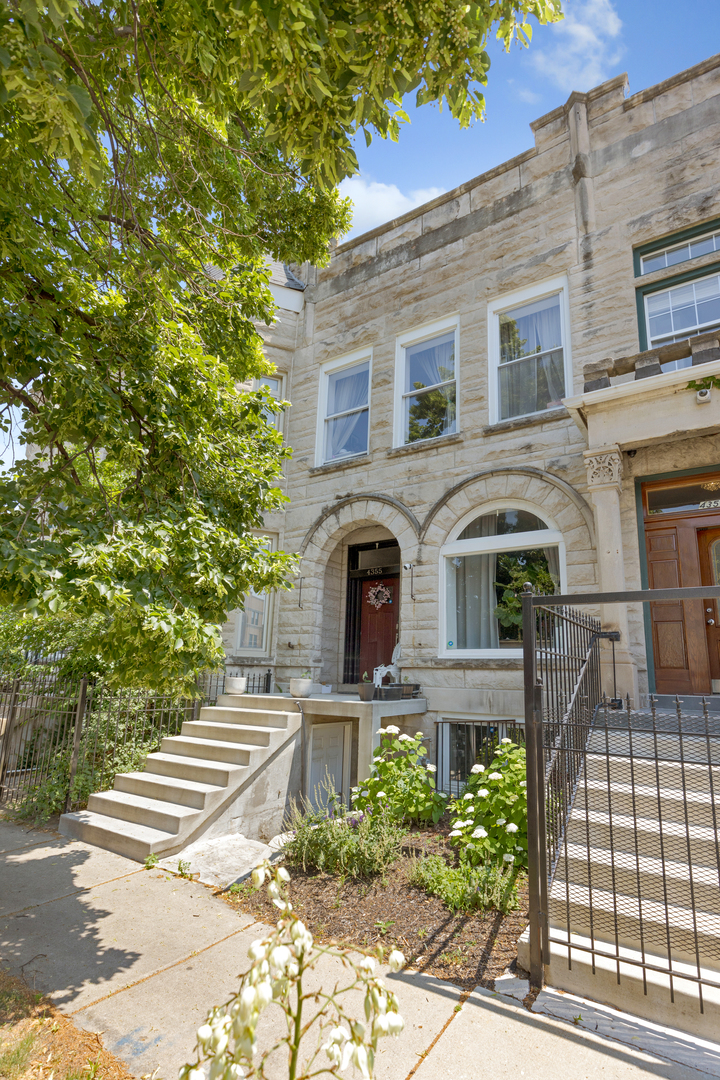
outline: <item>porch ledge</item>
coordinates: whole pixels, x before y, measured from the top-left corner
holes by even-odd
[[[304,711],[308,716],[351,717],[376,721],[388,717],[410,715],[423,715],[427,710],[427,701],[423,697],[392,701],[383,701],[361,702],[357,695],[349,694],[326,694],[312,695],[307,698],[298,699],[289,694],[266,695],[258,694],[248,695],[246,699],[252,697],[253,703],[251,707],[261,708],[263,702],[275,710],[299,711],[294,702],[300,701]]]
[[[402,670],[418,670],[424,668],[462,669],[481,670],[523,670],[523,657],[493,658],[448,658],[436,657],[412,661],[405,658]]]

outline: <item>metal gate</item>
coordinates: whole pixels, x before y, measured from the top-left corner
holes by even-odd
[[[579,606],[670,600],[704,599],[720,595],[720,587],[705,588],[551,597],[523,594],[530,906],[530,963],[532,984],[543,985],[551,958],[591,958],[593,974],[597,963],[613,966],[620,984],[621,971],[638,970],[646,994],[648,972],[661,972],[673,999],[678,979],[695,986],[699,1009],[703,1010],[703,986],[720,987],[720,710],[703,699],[692,712],[677,698],[672,708],[661,707],[653,696],[644,709],[602,694],[599,641],[619,636],[602,630],[599,620],[583,613]]]

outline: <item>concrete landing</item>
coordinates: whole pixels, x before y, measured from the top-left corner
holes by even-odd
[[[178,854],[159,861],[157,867],[177,873],[179,860],[189,865],[188,872],[201,883],[221,889],[225,889],[233,883],[243,880],[251,873],[252,869],[265,859],[277,855],[272,847],[259,841],[248,840],[245,836],[237,835],[208,840],[200,840],[190,845]]]

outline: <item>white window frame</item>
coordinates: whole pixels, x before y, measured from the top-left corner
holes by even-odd
[[[244,658],[265,657],[270,656],[272,652],[272,639],[276,601],[276,590],[270,590],[262,595],[267,598],[267,604],[264,623],[262,629],[262,639],[259,647],[255,648],[241,645],[244,611],[238,608],[235,612],[234,650],[233,655]],[[269,550],[275,552],[278,548],[279,538],[277,534],[265,533],[255,534],[264,537],[269,541]],[[258,625],[249,623],[249,625]]]
[[[520,419],[524,416],[534,416],[543,415],[547,410],[543,410],[500,419],[500,388],[499,371],[501,364],[499,316],[508,310],[529,302],[557,294],[561,295],[560,307],[561,329],[565,382],[565,398],[573,395],[573,376],[571,346],[569,298],[568,278],[563,275],[533,285],[498,298],[488,303],[488,332],[489,424],[495,424]]]
[[[718,325],[718,320],[712,320],[703,326],[688,330],[674,331],[660,339],[654,345],[651,335],[649,318],[648,303],[649,298],[663,292],[671,292],[689,285],[695,285],[706,279],[719,277],[720,273],[716,270],[709,273],[700,272],[687,280],[678,283],[674,285],[664,285],[658,281],[658,288],[654,288],[643,294],[643,305],[644,309],[647,350],[658,349],[673,343],[673,339],[678,337],[682,340],[710,332]],[[676,370],[688,366],[693,366],[691,357],[678,362],[672,362],[662,365],[662,371]]]
[[[323,465],[337,465],[369,455],[369,451],[372,409],[372,388],[373,354],[372,348],[363,348],[321,364],[319,384],[315,461],[316,468]],[[329,383],[329,376],[344,369],[368,361],[368,444],[365,450],[359,454],[333,459],[325,459],[325,437]]]
[[[560,594],[567,594],[567,573],[566,548],[562,532],[544,509],[521,499],[504,499],[493,501],[470,510],[457,522],[440,550],[438,567],[439,629],[438,658],[519,658],[523,656],[523,648],[469,649],[447,649],[447,613],[446,560],[452,556],[515,551],[542,546],[558,546],[560,581]],[[525,510],[546,522],[548,529],[476,538],[461,541],[456,539],[469,524],[480,516],[500,510],[515,510]]]
[[[405,349],[409,346],[416,345],[452,330],[455,334],[455,378],[455,404],[456,410],[455,433],[460,432],[460,365],[459,360],[460,352],[459,313],[454,313],[444,318],[409,330],[397,336],[396,341],[395,382],[393,436],[393,447],[418,446],[448,436],[435,436],[427,439],[405,442],[404,407],[405,396],[413,396],[416,391],[404,392],[405,380]],[[434,388],[428,386],[423,392]]]

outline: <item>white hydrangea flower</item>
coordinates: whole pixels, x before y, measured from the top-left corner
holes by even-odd
[[[429,764],[426,767],[427,771],[431,773],[435,773],[437,770],[435,765]]]
[[[403,953],[399,950],[393,949],[389,956],[388,963],[392,972],[399,972],[405,965],[405,958]]]
[[[495,821],[497,826],[502,826],[506,824],[507,819],[503,818],[499,818]]]
[[[449,834],[450,837],[455,837],[462,836],[462,834],[461,830],[457,829],[453,829]]]
[[[376,793],[376,798],[382,798],[386,797],[386,793],[385,792],[381,790]]]
[[[393,725],[389,725],[385,730],[387,734],[399,734],[400,730],[397,726]]]
[[[445,799],[446,799],[450,798],[448,794],[444,792],[438,792],[438,797]]]
[[[489,794],[489,790],[486,788],[482,788],[478,789],[477,794],[480,797],[487,797]]]
[[[485,771],[485,767],[481,764],[475,764],[471,769],[471,774],[479,774]]]
[[[505,830],[509,833],[516,833],[518,830],[518,826],[513,823],[508,823]]]
[[[491,780],[498,780],[502,779],[502,774],[498,772],[493,772],[488,775],[488,779]]]
[[[509,853],[505,853],[503,856],[503,859],[505,862],[512,863],[514,862],[515,856],[514,855]]]
[[[500,740],[502,745],[508,745],[512,744],[512,740],[509,738],[504,738]]]
[[[464,800],[472,800],[474,797],[472,793],[466,793],[463,797]]]
[[[527,787],[527,781],[520,781],[520,782],[519,786],[524,788]]]
[[[412,737],[406,734],[407,733],[402,733],[399,737],[399,741],[403,742],[404,741],[412,742],[413,741]]]
[[[486,831],[483,827],[477,827],[472,834],[472,838],[477,839],[484,838],[488,835]]]

